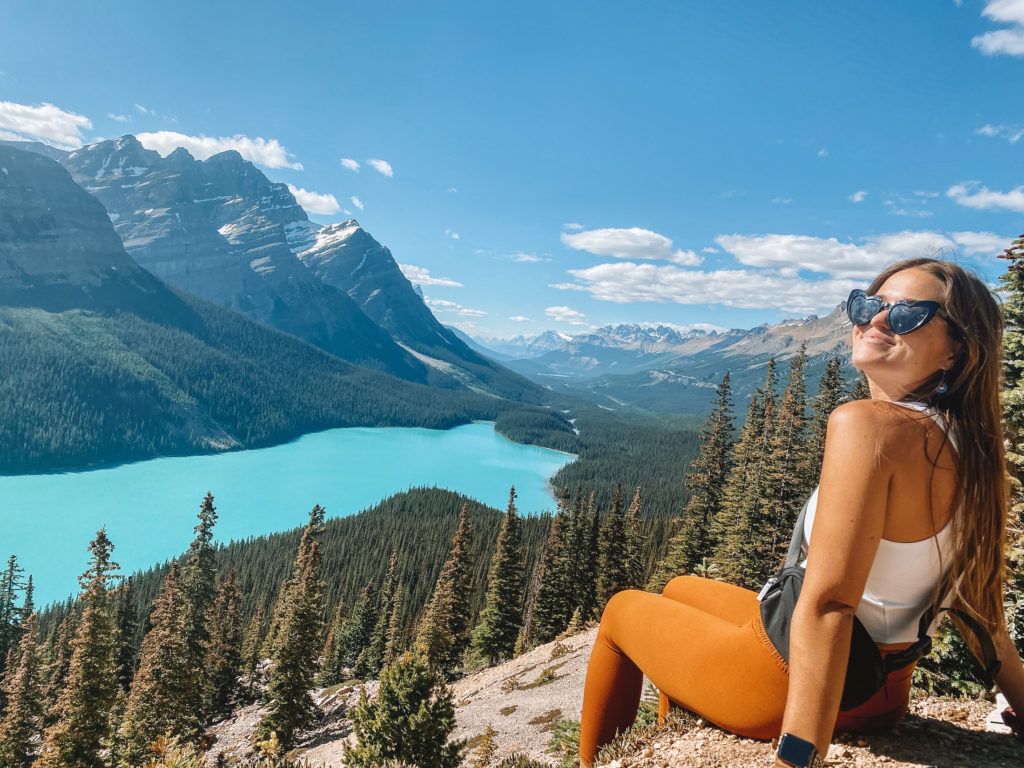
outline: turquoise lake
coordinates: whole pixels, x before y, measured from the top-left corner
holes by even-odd
[[[303,526],[314,503],[325,507],[328,518],[351,515],[392,494],[420,486],[436,486],[460,492],[503,510],[507,505],[509,486],[516,485],[518,510],[525,515],[554,509],[548,479],[574,457],[556,451],[514,443],[494,432],[492,423],[475,423],[443,431],[414,428],[345,428],[306,435],[288,444],[261,449],[202,456],[164,458],[80,472],[0,477],[0,559],[12,554],[35,582],[37,606],[63,599],[78,590],[76,578],[87,567],[87,545],[103,525],[115,546],[114,557],[126,575],[183,552],[191,541],[199,506],[207,490],[213,493],[219,516],[214,537],[223,542]]]

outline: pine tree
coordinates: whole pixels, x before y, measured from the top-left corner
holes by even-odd
[[[184,619],[184,595],[180,566],[173,560],[160,592],[154,602],[149,622],[150,628],[143,640],[139,658],[139,667],[132,682],[124,719],[118,732],[119,741],[123,744],[123,765],[127,768],[140,764],[149,752],[150,745],[160,736],[190,737],[198,729],[199,713],[191,706],[193,698],[188,689],[195,679],[188,668],[189,658],[182,626]]]
[[[430,669],[423,656],[408,653],[382,672],[378,697],[372,701],[362,692],[359,703],[353,710],[351,716],[358,744],[353,748],[346,747],[344,761],[349,768],[373,768],[394,762],[426,768],[458,768],[465,742],[447,742],[455,726],[454,695]]]
[[[364,648],[369,644],[376,621],[379,597],[375,582],[371,579],[362,590],[360,596],[344,624],[337,642],[337,667],[342,668],[353,668]]]
[[[18,654],[18,664],[16,669],[8,669],[4,687],[7,703],[5,713],[0,725],[0,766],[7,768],[28,768],[34,760],[35,741],[42,731],[43,695],[41,680],[41,660],[35,636],[35,615],[31,614],[26,620]]]
[[[834,356],[828,360],[823,376],[819,382],[818,393],[812,403],[812,413],[810,423],[810,445],[808,451],[808,467],[805,474],[815,484],[820,475],[824,451],[828,419],[833,410],[848,399],[849,395],[841,370],[842,361],[840,357]]]
[[[72,647],[72,641],[75,634],[75,627],[72,614],[68,614],[62,620],[57,629],[53,648],[52,657],[46,669],[46,676],[47,680],[44,690],[44,727],[49,727],[56,723],[58,718],[58,710],[57,705],[60,694],[66,686],[71,663]]]
[[[552,640],[563,631],[568,624],[574,608],[570,589],[569,540],[571,533],[570,501],[567,488],[560,497],[556,514],[553,518],[541,560],[539,585],[532,616],[532,636],[543,644]]]
[[[520,522],[515,505],[516,492],[511,487],[506,515],[499,533],[495,553],[491,561],[488,577],[488,589],[484,608],[479,623],[473,633],[472,646],[482,655],[487,657],[492,665],[500,659],[511,656],[522,622],[522,595],[524,571]]]
[[[745,586],[758,587],[781,566],[800,507],[813,488],[814,481],[808,477],[807,404],[805,385],[807,362],[805,348],[802,344],[800,350],[791,360],[789,381],[773,421],[766,464],[760,479],[759,496],[764,502],[746,509],[745,528],[749,544],[744,551]]]
[[[647,587],[658,592],[675,576],[689,573],[705,558],[710,557],[717,547],[722,530],[717,523],[723,507],[725,484],[731,470],[734,437],[732,391],[728,371],[720,383],[712,412],[700,432],[701,449],[699,454],[691,463],[684,480],[691,494],[676,533],[669,542],[666,554]]]
[[[578,570],[577,595],[576,604],[585,620],[590,620],[597,617],[599,607],[598,600],[598,579],[600,555],[599,547],[600,533],[600,516],[595,501],[595,492],[590,493],[586,509],[586,516],[582,519],[583,531],[583,548]]]
[[[103,528],[88,546],[92,555],[89,567],[80,579],[84,591],[80,598],[83,609],[71,646],[72,652],[66,683],[57,701],[57,722],[46,730],[41,749],[41,756],[35,765],[39,768],[106,768],[101,752],[109,736],[108,712],[113,705],[118,690],[115,661],[115,627],[109,612],[108,582],[119,567],[111,558],[113,547]]]
[[[271,700],[268,713],[259,724],[260,733],[266,737],[274,733],[285,748],[290,747],[297,731],[309,727],[315,718],[317,709],[310,693],[318,670],[319,655],[324,607],[319,569],[321,557],[317,538],[323,530],[324,510],[318,504],[312,510],[300,542],[286,603],[281,613],[281,623],[268,676],[268,687]]]
[[[233,568],[220,586],[209,616],[210,637],[205,664],[208,677],[204,711],[212,718],[227,717],[241,697],[239,680],[242,664],[242,624],[240,612],[241,596]]]
[[[850,397],[851,400],[864,400],[871,399],[870,389],[866,378],[863,374],[859,374],[856,380]]]
[[[644,543],[641,522],[642,498],[642,488],[638,485],[626,516],[625,530],[627,543],[627,566],[630,588],[640,588],[644,582],[645,573],[644,550]]]
[[[263,618],[263,607],[259,605],[251,620],[243,642],[242,653],[242,674],[245,699],[250,702],[255,700],[257,688],[262,684],[261,663],[263,657],[261,653],[261,634]]]
[[[626,534],[626,521],[622,511],[622,492],[621,485],[617,485],[611,504],[610,512],[600,531],[598,590],[599,608],[604,606],[613,594],[629,587],[628,546]]]
[[[205,665],[210,635],[208,623],[209,615],[217,590],[215,552],[212,542],[212,530],[218,518],[212,494],[208,492],[202,501],[198,515],[199,522],[194,529],[195,536],[185,556],[185,562],[181,571],[181,587],[183,602],[181,630],[187,662],[187,670],[190,678],[185,688],[187,704],[197,716],[197,727],[205,722],[208,714],[204,710],[204,692],[209,689],[209,671]]]
[[[718,543],[713,558],[715,564],[727,581],[747,585],[749,577],[745,570],[746,549],[749,543],[744,526],[745,522],[765,501],[761,495],[763,488],[763,477],[776,410],[776,386],[775,361],[772,357],[767,364],[765,380],[752,396],[740,437],[734,446],[733,461],[723,492],[722,507],[713,527],[713,535]]]
[[[6,667],[6,660],[8,653],[18,647],[22,634],[21,623],[23,619],[22,613],[17,604],[18,593],[23,587],[23,569],[19,566],[15,555],[10,555],[5,568],[0,575],[0,678],[4,674]]]
[[[472,526],[469,519],[468,505],[463,504],[460,514],[459,522],[448,557],[442,567],[430,601],[426,608],[423,622],[417,636],[416,645],[423,654],[432,670],[444,673],[456,664],[467,642],[470,619],[470,582],[473,566],[472,549]]]
[[[340,600],[330,623],[321,658],[321,669],[317,679],[317,684],[322,687],[334,686],[342,681],[342,669],[340,663],[338,645],[344,625],[344,602]]]
[[[1007,434],[1007,456],[1011,480],[1011,505],[1008,520],[1009,547],[1007,596],[1010,631],[1019,651],[1024,653],[1024,448],[1024,331],[1024,235],[1020,235],[1000,257],[1009,262],[1007,270],[1000,278],[1003,288],[1002,308],[1005,325],[1003,340],[1003,400],[1004,418]]]
[[[354,671],[356,676],[362,679],[376,676],[382,668],[387,644],[388,630],[397,590],[397,551],[393,551],[380,594],[373,629],[368,643],[357,659]]]
[[[404,585],[399,581],[393,601],[393,605],[388,624],[387,637],[384,651],[383,664],[387,666],[395,662],[400,656],[404,646],[404,620],[405,602]]]
[[[113,593],[113,605],[112,612],[117,630],[117,642],[116,659],[118,683],[122,691],[127,692],[135,673],[136,657],[134,643],[134,639],[137,628],[136,612],[134,602],[134,587],[132,578],[126,578]]]

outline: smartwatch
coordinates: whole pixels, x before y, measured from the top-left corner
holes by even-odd
[[[777,759],[789,766],[796,768],[817,768],[824,765],[813,743],[807,741],[786,732],[780,738],[776,754]]]

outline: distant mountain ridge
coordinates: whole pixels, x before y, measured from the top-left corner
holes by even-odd
[[[418,426],[444,428],[476,419],[494,419],[510,404],[496,398],[414,384],[346,362],[290,335],[264,326],[238,313],[171,288],[140,267],[124,250],[103,206],[81,188],[56,161],[0,145],[0,369],[0,473],[55,470],[159,456],[268,445],[314,430],[346,426]]]
[[[346,360],[416,382],[456,389],[466,389],[518,400],[541,402],[550,397],[542,388],[472,350],[434,318],[420,294],[404,276],[389,251],[352,220],[324,227],[311,221],[286,186],[272,181],[233,150],[199,161],[181,147],[165,157],[145,148],[134,136],[128,135],[65,153],[28,142],[11,145],[57,157],[84,188],[102,202],[128,253],[141,265],[170,284],[296,336]]]
[[[726,371],[730,371],[738,404],[760,384],[769,357],[785,364],[804,343],[809,359],[808,382],[811,393],[830,356],[848,359],[850,326],[840,306],[828,315],[786,320],[778,324],[716,332],[686,329],[665,324],[618,324],[571,336],[549,331],[532,338],[518,337],[496,347],[503,352],[519,348],[521,358],[504,357],[504,365],[556,390],[583,396],[607,407],[635,407],[659,411],[702,413],[709,409],[714,389]],[[846,377],[852,380],[855,371],[846,363]],[[780,364],[778,371],[781,379],[785,379],[786,371]]]

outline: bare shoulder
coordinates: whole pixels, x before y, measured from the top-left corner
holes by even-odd
[[[899,451],[906,449],[908,442],[922,439],[925,430],[932,425],[931,419],[915,411],[887,402],[871,400],[855,400],[837,407],[830,416],[827,428],[827,440],[834,445],[837,441],[848,446],[860,446],[864,449],[871,449],[877,461],[888,455],[898,455]],[[897,449],[895,454],[889,449]]]

